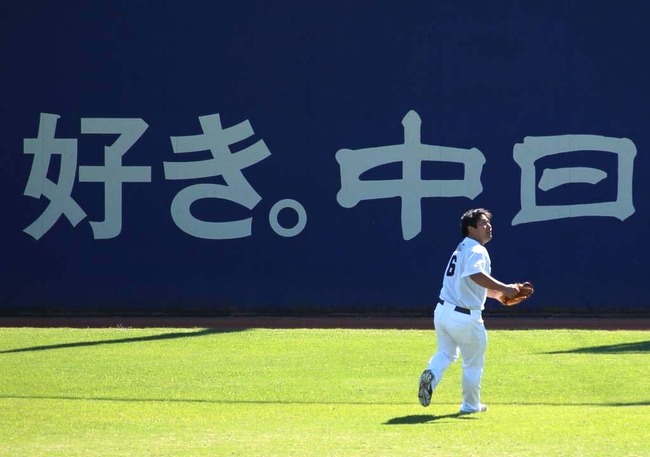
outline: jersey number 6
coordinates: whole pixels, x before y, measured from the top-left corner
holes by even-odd
[[[455,255],[453,255],[450,260],[449,266],[448,267],[446,273],[447,276],[453,276],[455,272],[455,269],[457,260],[457,256]]]

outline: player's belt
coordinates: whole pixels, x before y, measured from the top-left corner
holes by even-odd
[[[469,309],[457,306],[455,306],[454,309],[457,312],[468,315],[471,315],[471,311]],[[439,298],[439,303],[443,305],[444,305],[445,301]]]

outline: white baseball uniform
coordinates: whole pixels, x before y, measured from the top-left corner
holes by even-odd
[[[445,271],[439,302],[434,313],[434,324],[437,336],[438,350],[429,361],[428,368],[435,376],[432,386],[434,390],[440,381],[445,370],[458,359],[459,351],[463,359],[462,392],[463,401],[461,411],[478,411],[480,407],[480,388],[487,342],[487,336],[482,317],[482,312],[487,296],[487,289],[478,285],[469,276],[480,272],[491,274],[491,264],[489,254],[485,247],[472,238],[465,237],[453,253]]]

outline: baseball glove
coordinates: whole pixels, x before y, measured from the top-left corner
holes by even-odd
[[[511,298],[507,297],[503,294],[499,297],[499,301],[505,306],[514,306],[529,298],[534,292],[534,288],[531,282],[525,282],[523,283],[517,283],[516,285],[519,291],[517,295]]]

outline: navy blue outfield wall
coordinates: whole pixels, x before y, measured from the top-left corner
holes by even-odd
[[[647,23],[650,7],[642,2],[577,1],[416,2],[324,1],[115,1],[21,1],[0,6],[1,167],[3,261],[0,277],[0,313],[174,313],[183,314],[365,312],[429,313],[435,302],[450,253],[459,240],[459,215],[475,206],[493,210],[494,238],[489,245],[495,276],[505,281],[532,280],[538,292],[519,312],[647,313],[648,238],[650,225],[649,86]]]

